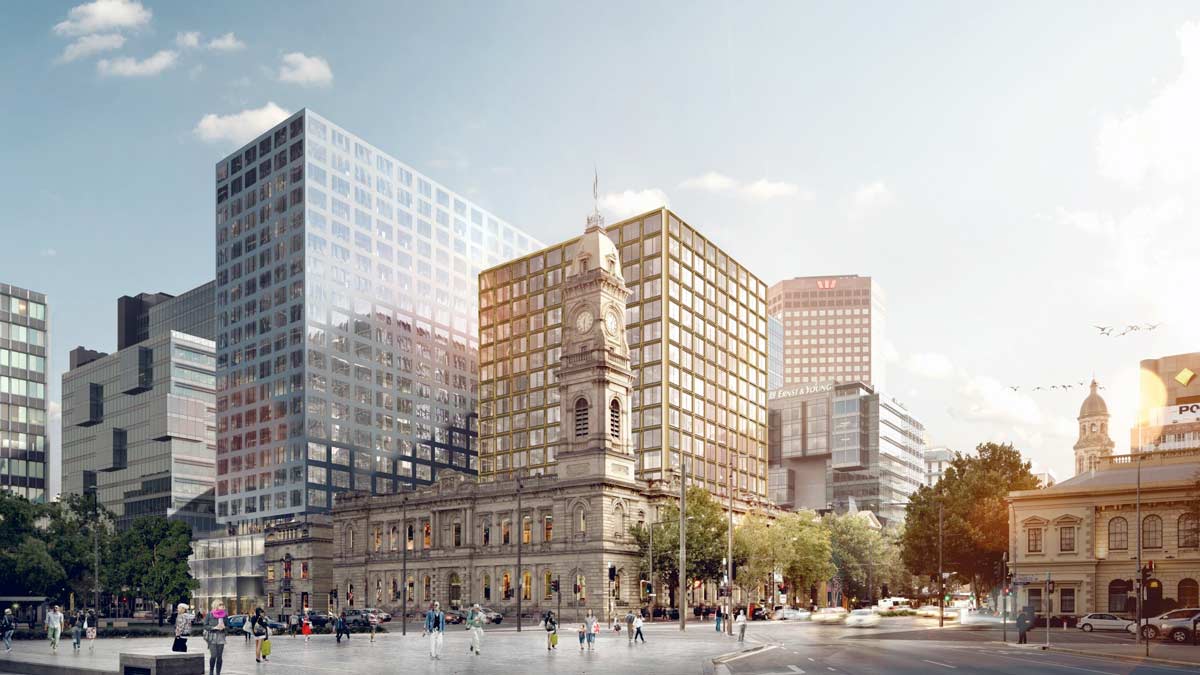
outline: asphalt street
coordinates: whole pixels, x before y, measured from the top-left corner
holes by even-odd
[[[1179,675],[1200,673],[1200,668],[1122,661],[1099,653],[1104,646],[1116,644],[1133,646],[1132,634],[1051,630],[1051,644],[1098,653],[1096,657],[1041,650],[1046,634],[1041,630],[1029,634],[1030,645],[1016,645],[1015,631],[1009,630],[1009,643],[1002,642],[1002,631],[996,628],[937,627],[936,621],[910,618],[885,619],[878,628],[852,628],[801,623],[751,623],[746,639],[762,649],[723,661],[717,672],[735,675],[796,675],[802,673],[890,674],[917,673],[924,675],[946,673],[1019,674],[1040,673],[1068,675],[1092,674],[1101,675]],[[1155,643],[1152,647],[1155,657],[1195,660],[1200,654],[1200,647]]]

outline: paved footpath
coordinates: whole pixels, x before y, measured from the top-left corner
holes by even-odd
[[[427,638],[422,638],[419,629],[403,637],[397,632],[377,635],[373,644],[365,634],[357,634],[339,644],[329,635],[314,636],[307,646],[301,637],[272,637],[273,652],[268,663],[256,664],[252,644],[231,635],[224,652],[224,675],[297,675],[335,673],[479,673],[489,675],[544,673],[563,674],[630,675],[636,673],[663,675],[703,672],[714,656],[737,650],[737,641],[716,633],[712,623],[692,624],[682,634],[676,625],[646,625],[646,644],[629,645],[623,629],[619,636],[610,631],[602,631],[594,652],[580,652],[573,625],[560,632],[560,644],[554,652],[546,652],[544,631],[533,625],[518,633],[511,626],[487,630],[481,657],[469,653],[470,633],[460,627],[447,627],[441,660],[430,660]],[[171,638],[99,639],[93,654],[85,647],[77,654],[72,653],[69,639],[61,644],[57,654],[51,654],[46,641],[15,641],[12,654],[0,653],[0,674],[7,672],[3,663],[11,659],[41,663],[62,663],[116,672],[120,652],[153,653],[170,652]],[[189,640],[191,652],[200,652],[205,642],[198,636]]]

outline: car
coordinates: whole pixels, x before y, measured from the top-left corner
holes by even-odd
[[[847,610],[841,607],[825,607],[820,609],[810,617],[814,623],[829,624],[841,623],[845,621],[847,616]]]
[[[855,609],[845,616],[845,625],[856,627],[870,627],[879,626],[881,619],[877,613],[869,609]]]
[[[376,619],[378,623],[383,623],[391,621],[392,618],[390,614],[382,610],[375,608],[364,608],[362,611],[367,614],[368,618],[373,615]]]
[[[306,615],[313,629],[317,630],[325,628],[331,621],[331,616],[327,613],[318,612],[313,610],[309,610]]]
[[[287,625],[279,621],[272,619],[267,619],[266,623],[270,631],[274,634],[279,634],[287,631]]]
[[[237,632],[241,632],[249,616],[243,614],[231,615],[226,618],[225,621],[228,631]]]
[[[444,612],[445,618],[445,622],[448,624],[463,624],[466,620],[466,616],[465,612],[451,609]]]
[[[953,607],[944,607],[942,611],[942,615],[944,619],[958,619],[961,611],[963,611],[962,609]],[[934,616],[936,616],[936,607]]]
[[[1173,610],[1153,618],[1141,620],[1143,638],[1154,639],[1161,636],[1167,638],[1176,643],[1186,643],[1191,641],[1192,635],[1193,622],[1200,619],[1200,608],[1186,608]],[[1134,631],[1134,624],[1130,623],[1129,628],[1130,633]]]
[[[1091,613],[1083,616],[1078,619],[1078,628],[1085,632],[1091,632],[1095,630],[1109,630],[1126,631],[1135,623],[1128,619],[1109,613]]]
[[[361,626],[370,626],[369,616],[366,610],[360,609],[345,609],[346,623],[348,627]]]
[[[500,624],[505,616],[500,612],[487,607],[481,607],[480,609],[484,614],[485,620],[494,624]]]
[[[939,608],[935,605],[922,605],[916,611],[918,616],[930,618],[935,618],[938,616]]]
[[[776,611],[774,615],[774,620],[783,620],[802,621],[807,620],[812,616],[810,611],[787,607]]]

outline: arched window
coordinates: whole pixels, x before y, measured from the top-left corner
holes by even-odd
[[[507,520],[503,520],[501,526],[501,545],[507,545],[511,543],[511,522]]]
[[[1097,425],[1093,422],[1090,427],[1091,432],[1094,433],[1097,431]]]
[[[1080,426],[1080,434],[1081,436],[1086,434],[1087,432],[1086,428],[1086,424],[1081,423]]]
[[[425,522],[423,526],[423,548],[427,549],[431,549],[432,530],[430,522]]]
[[[544,599],[548,600],[552,599],[553,594],[552,587],[553,578],[550,570],[545,571],[543,580],[544,584],[543,588],[544,592]]]
[[[621,539],[625,538],[628,534],[627,530],[625,512],[623,506],[617,505],[614,510],[615,531],[614,533],[616,538]]]
[[[575,514],[574,521],[576,534],[586,536],[586,511],[582,505],[577,505],[575,509]]]
[[[577,573],[575,584],[576,588],[575,597],[576,602],[586,601],[586,577],[582,574]]]
[[[373,550],[377,552],[381,550],[382,546],[382,529],[380,526],[376,526],[373,531]]]
[[[347,591],[347,598],[349,606],[354,606],[354,585],[352,584],[348,584]]]
[[[528,571],[524,571],[521,577],[521,594],[523,602],[532,600],[532,574]]]
[[[346,533],[346,546],[347,550],[353,552],[355,543],[354,533],[354,529],[352,527],[348,527]]]
[[[1178,518],[1178,546],[1181,548],[1195,548],[1200,547],[1200,519],[1194,514],[1184,514]],[[1192,607],[1196,604],[1184,605],[1186,607]]]
[[[1100,425],[1100,430],[1101,434],[1106,433],[1106,423],[1102,422]]]
[[[1125,518],[1117,517],[1110,520],[1108,524],[1109,541],[1108,550],[1127,550],[1128,546],[1128,524]]]
[[[397,577],[393,577],[391,581],[391,595],[392,593],[391,601],[400,601],[400,589]]]
[[[510,573],[506,571],[503,574],[501,583],[502,599],[506,600],[512,598],[512,581]]]
[[[1108,587],[1108,612],[1125,613],[1126,607],[1131,589],[1126,580],[1117,579],[1111,582]]]
[[[428,575],[423,576],[423,595],[422,600],[425,602],[429,602],[432,597],[432,578]]]
[[[383,599],[383,583],[381,578],[377,578],[376,587],[376,599],[375,597],[376,604],[382,603]]]
[[[492,598],[492,591],[490,575],[486,574],[483,577],[483,582],[482,593],[484,600],[490,601]]]
[[[587,400],[583,398],[579,398],[576,402],[574,408],[574,428],[576,437],[583,437],[587,436],[589,423],[588,416],[588,404]]]
[[[392,552],[398,550],[399,544],[399,532],[397,526],[393,525],[390,529],[389,542],[389,548]]]
[[[610,416],[610,435],[615,440],[619,440],[621,433],[621,410],[620,405],[617,399],[613,399],[610,404],[609,408]]]
[[[521,543],[524,545],[528,545],[532,543],[532,519],[527,516],[522,517],[521,538]]]
[[[411,551],[414,550],[415,542],[415,535],[414,524],[410,523],[405,526],[406,534],[405,545],[407,550]]]
[[[1177,597],[1181,607],[1195,607],[1200,606],[1200,585],[1195,579],[1185,578],[1179,582]]]
[[[407,577],[406,584],[406,600],[410,603],[415,600],[415,578],[411,575]]]
[[[1142,537],[1142,548],[1158,549],[1162,547],[1162,521],[1160,517],[1156,515],[1150,515],[1143,518]]]

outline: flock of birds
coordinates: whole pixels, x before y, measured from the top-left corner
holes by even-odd
[[[1120,326],[1114,326],[1094,325],[1101,335],[1107,337],[1120,337],[1128,334],[1142,331],[1151,332],[1158,328],[1162,323],[1147,323],[1145,324],[1128,324],[1119,332],[1115,332]],[[1088,386],[1088,382],[1080,381],[1074,384],[1056,384],[1052,385],[1027,387],[1026,391],[1047,391],[1051,390],[1068,391],[1077,387],[1082,388]],[[1021,391],[1023,387],[1010,385],[1008,388],[1013,391]],[[1098,389],[1103,390],[1105,386],[1098,386]]]
[[[1099,331],[1102,336],[1111,337],[1120,337],[1130,333],[1141,331],[1154,331],[1160,324],[1151,324],[1137,324],[1127,325],[1118,333],[1113,332],[1119,327],[1115,326],[1111,326],[1093,325]]]

